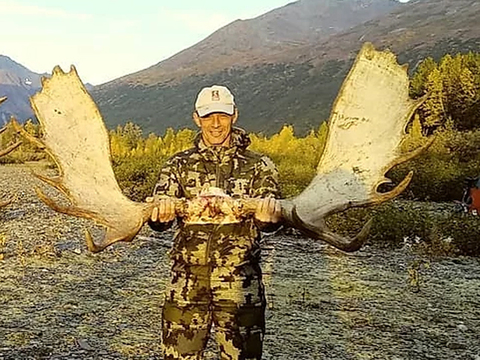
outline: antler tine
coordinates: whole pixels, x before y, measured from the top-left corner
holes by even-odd
[[[321,221],[321,225],[317,226],[303,222],[296,212],[296,207],[293,207],[290,217],[290,221],[293,226],[301,231],[305,235],[316,240],[322,240],[340,250],[347,252],[353,252],[359,250],[366,242],[373,220],[371,219],[367,221],[360,232],[353,238],[341,236],[330,231],[323,220]]]
[[[124,223],[113,224],[100,215],[99,213],[80,208],[72,205],[66,206],[60,205],[49,197],[39,188],[35,188],[37,195],[41,201],[54,210],[61,213],[87,219],[93,220],[98,224],[105,226],[107,229],[104,238],[97,242],[94,241],[92,235],[88,229],[85,230],[85,237],[88,250],[94,253],[102,251],[109,246],[117,242],[122,241],[128,242],[132,241],[150,215],[153,205],[146,205],[143,211],[144,217],[134,226],[122,224]]]
[[[131,242],[139,231],[143,225],[142,221],[138,226],[132,229],[127,234],[121,233],[110,228],[108,228],[106,233],[103,239],[98,243],[95,242],[89,230],[85,228],[85,235],[87,247],[89,251],[93,253],[97,253],[102,251],[109,246],[117,242],[123,241],[126,242]]]
[[[414,150],[404,154],[396,159],[390,164],[389,163],[388,169],[390,169],[394,166],[410,160],[422,153],[422,152],[426,150],[432,145],[436,138],[435,136],[432,136],[425,144]]]
[[[137,217],[137,222],[131,222],[127,223],[123,222],[117,222],[114,224],[104,224],[107,229],[104,237],[99,242],[95,242],[89,230],[85,229],[85,237],[88,250],[95,254],[102,251],[109,246],[120,241],[125,242],[131,242],[138,233],[142,227],[147,221],[149,219],[155,204],[151,203],[140,203],[140,212],[141,216]],[[176,205],[176,209],[181,210],[184,206],[182,202],[178,202]]]
[[[70,199],[70,195],[68,191],[63,185],[61,181],[61,177],[60,176],[52,178],[47,177],[37,173],[33,172],[33,175],[39,179],[40,180],[53,187]]]
[[[343,251],[348,252],[356,251],[366,242],[372,223],[372,219],[368,220],[359,233],[353,238],[338,235],[329,230],[325,223],[325,218],[332,214],[339,213],[351,208],[360,207],[368,207],[376,204],[380,204],[396,197],[404,191],[409,184],[413,176],[413,172],[409,172],[409,174],[403,179],[401,183],[392,190],[385,193],[376,193],[366,201],[358,202],[353,201],[341,204],[332,209],[326,213],[320,218],[316,220],[317,224],[313,224],[303,220],[298,214],[296,205],[288,200],[282,200],[283,217],[287,220],[286,221],[306,235],[314,239],[322,240],[335,247]]]
[[[318,165],[316,175],[308,187],[295,198],[282,204],[285,219],[304,233],[316,239],[320,239],[344,251],[354,251],[359,249],[365,241],[371,225],[371,220],[366,224],[358,235],[353,238],[336,235],[327,228],[324,219],[331,214],[344,211],[349,208],[375,205],[391,199],[403,192],[412,179],[413,173],[409,173],[395,189],[386,193],[378,193],[377,189],[380,184],[390,181],[384,176],[386,172],[395,165],[413,158],[430,146],[433,140],[406,155],[399,152],[400,146],[405,137],[405,128],[416,109],[423,103],[425,97],[415,100],[409,98],[409,81],[406,67],[398,65],[395,55],[388,51],[377,51],[371,43],[366,43],[360,51],[351,70],[347,76],[334,103],[329,120],[329,130],[324,151]]]
[[[0,157],[6,155],[15,149],[19,146],[20,146],[22,142],[21,141],[15,142],[17,143],[12,144],[5,149],[1,150],[0,151]],[[0,134],[4,132],[8,129],[8,125],[10,125],[14,126],[13,123],[14,121],[15,123],[15,119],[16,118],[12,117],[9,123],[5,126],[1,128],[0,129]],[[4,97],[2,98],[0,98],[0,104],[6,100],[8,98]]]
[[[40,140],[26,131],[16,120],[16,119],[12,118],[10,122],[16,132],[28,141],[32,143],[42,150],[45,150],[46,148],[45,144]]]
[[[384,202],[394,198],[401,194],[407,187],[409,184],[413,176],[413,171],[410,171],[404,179],[392,190],[388,192],[382,193],[378,193],[378,192],[373,196],[371,201],[367,202],[366,205],[371,205],[380,204]]]
[[[41,201],[54,210],[61,213],[78,217],[87,218],[95,221],[103,225],[107,225],[107,221],[101,216],[98,213],[79,208],[79,207],[70,205],[66,206],[60,205],[45,194],[40,188],[36,187],[35,190],[37,195]]]

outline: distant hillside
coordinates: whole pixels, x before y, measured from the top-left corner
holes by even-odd
[[[163,133],[167,127],[179,128],[194,127],[191,118],[195,98],[200,88],[217,83],[229,86],[235,94],[240,113],[239,124],[248,130],[268,134],[276,133],[283,124],[294,124],[298,134],[305,134],[308,130],[317,128],[328,116],[331,104],[357,52],[365,41],[372,41],[377,48],[390,48],[399,55],[400,62],[409,63],[412,70],[428,55],[438,59],[446,53],[480,51],[480,3],[476,0],[412,0],[404,5],[394,0],[300,0],[253,19],[236,21],[220,29],[199,43],[149,68],[93,88],[92,93],[110,129],[129,120],[140,124],[145,132]],[[13,113],[21,120],[31,116],[27,97],[38,89],[40,75],[32,73],[9,58],[0,55],[0,96],[8,96],[9,100],[0,109],[0,121],[4,121]]]
[[[390,13],[364,23],[324,41],[319,42],[313,46],[304,47],[294,52],[287,51],[283,56],[289,58],[300,55],[303,61],[309,61],[316,66],[330,60],[346,59],[358,51],[360,43],[369,41],[380,47],[389,48],[399,55],[400,60],[414,65],[426,56],[439,58],[447,53],[451,53],[471,51],[480,51],[480,22],[480,2],[476,0],[413,0]]]
[[[373,1],[302,0],[272,11],[255,19],[235,22],[219,30],[203,41],[152,67],[95,88],[93,93],[110,128],[131,120],[141,125],[144,131],[162,133],[168,127],[193,127],[191,116],[195,96],[202,87],[216,83],[228,85],[235,94],[240,111],[239,123],[250,131],[272,134],[278,131],[284,123],[294,124],[298,133],[303,134],[328,118],[331,104],[357,52],[364,41],[371,41],[379,48],[390,48],[399,55],[400,62],[409,63],[412,70],[427,55],[437,59],[446,53],[480,51],[480,2],[473,0],[413,0],[405,4],[387,0]]]
[[[30,106],[29,98],[41,89],[41,78],[51,76],[47,73],[41,74],[35,73],[6,56],[0,55],[0,97],[7,96],[7,101],[3,103],[0,109],[0,126],[9,121],[12,115],[19,121],[23,123],[26,119],[34,118],[33,112]],[[89,92],[93,89],[93,85],[88,83],[84,85]]]
[[[318,87],[316,80],[310,81],[312,65],[292,60],[290,53],[327,39],[333,35],[401,7],[395,0],[300,0],[250,20],[238,20],[220,29],[199,43],[150,68],[94,88],[93,95],[99,104],[108,125],[112,127],[130,120],[142,125],[144,130],[161,133],[168,127],[179,128],[192,125],[191,116],[194,99],[201,87],[215,83],[227,84],[234,91],[240,108],[241,121],[249,130],[271,132],[277,130],[287,118],[300,118],[305,111],[318,114],[317,105],[311,104],[297,115],[297,105],[308,98],[313,100],[325,93],[331,93],[330,82],[335,89],[339,80],[329,77],[345,69],[345,64],[332,62],[321,72],[322,86]],[[297,99],[291,91],[300,85],[313,91],[302,99]],[[304,123],[304,128],[310,128],[314,123]],[[313,116],[316,127],[318,116]]]
[[[6,96],[9,99],[0,106],[0,125],[8,121],[12,115],[21,121],[31,118],[33,115],[29,102],[29,97],[39,90],[41,86],[40,79],[45,74],[38,74],[31,71],[6,56],[0,55],[0,97]]]
[[[218,30],[199,43],[178,53],[170,58],[142,71],[126,76],[102,86],[107,87],[122,83],[149,85],[163,83],[186,76],[210,73],[234,66],[248,67],[257,64],[268,63],[273,54],[283,53],[287,50],[294,51],[300,47],[316,43],[340,32],[392,11],[400,6],[396,0],[301,0],[273,10],[256,18],[245,20],[237,20]]]

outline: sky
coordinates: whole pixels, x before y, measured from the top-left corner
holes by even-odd
[[[0,17],[1,31],[0,54],[7,56],[37,73],[51,72],[55,65],[59,65],[66,71],[73,63],[83,81],[96,85],[149,67],[200,41],[221,27],[235,20],[252,18],[287,4],[294,0],[245,0],[237,1],[215,0],[86,0],[79,1],[67,0],[0,0]]]
[[[1,31],[0,54],[7,56],[37,73],[51,72],[55,65],[59,65],[66,71],[73,63],[83,81],[96,85],[151,66],[200,41],[221,27],[237,19],[246,19],[258,16],[273,9],[287,4],[294,0],[248,0],[234,1],[212,0],[132,0],[84,0],[80,1],[64,0],[0,0],[0,17]]]

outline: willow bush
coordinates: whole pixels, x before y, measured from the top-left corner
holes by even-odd
[[[151,195],[159,174],[161,168],[165,161],[174,154],[192,146],[193,140],[195,133],[191,130],[187,129],[176,132],[169,127],[164,136],[160,137],[152,133],[145,139],[139,126],[132,123],[128,123],[124,126],[118,126],[116,130],[110,132],[110,138],[113,168],[119,184],[126,196],[137,201],[144,201],[146,197]]]
[[[251,149],[268,156],[272,159],[277,166],[279,173],[281,189],[283,197],[291,197],[299,194],[310,182],[315,174],[315,170],[324,148],[327,134],[327,123],[323,123],[318,132],[312,131],[305,137],[301,138],[295,137],[293,126],[284,126],[279,133],[269,138],[253,134],[250,136],[252,141]]]
[[[466,177],[474,177],[480,175],[480,130],[474,130],[458,132],[450,127],[435,131],[433,144],[419,156],[394,168],[388,175],[397,184],[409,171],[413,171],[414,176],[405,194],[408,198],[425,201],[448,202],[461,199]],[[427,137],[414,141],[417,147],[427,142]]]
[[[46,158],[46,154],[38,149],[36,145],[27,141],[23,141],[19,148],[7,155],[0,158],[0,163],[6,164],[7,163],[24,163],[30,161],[38,161]],[[0,149],[4,149],[9,145],[22,140],[16,133],[11,126],[8,126],[6,130],[0,135]],[[38,124],[34,124],[31,120],[27,120],[24,125],[24,129],[33,136],[39,136],[39,128]]]

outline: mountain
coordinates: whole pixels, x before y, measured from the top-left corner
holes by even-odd
[[[250,66],[268,62],[272,55],[282,53],[288,50],[294,51],[300,47],[314,43],[383,14],[388,13],[399,6],[398,2],[394,0],[301,0],[273,10],[254,19],[242,20],[237,20],[220,29],[199,43],[147,69],[112,82],[106,86],[122,83],[141,84],[148,85],[162,83],[187,76],[219,71],[232,66]]]
[[[202,87],[217,84],[227,85],[233,92],[240,112],[239,125],[250,131],[261,132],[268,135],[275,133],[285,124],[294,124],[297,133],[301,135],[319,126],[320,122],[328,118],[331,105],[356,54],[365,41],[370,41],[378,48],[389,48],[398,54],[399,62],[409,64],[411,72],[425,56],[432,56],[438,60],[443,54],[480,50],[480,2],[476,0],[413,0],[404,4],[391,0],[299,0],[252,19],[234,21],[193,46],[144,70],[120,78],[89,90],[98,104],[107,124],[111,128],[131,120],[141,126],[145,133],[152,131],[161,134],[168,128],[194,127],[191,116],[196,95]],[[0,75],[0,96],[9,96],[11,100],[0,107],[0,112],[15,101],[16,96],[9,93],[13,88],[28,94],[24,75],[10,71],[8,76]],[[0,57],[0,71],[13,66],[11,59]],[[34,87],[36,79],[32,76],[29,82]],[[20,117],[21,111],[8,110]],[[10,83],[16,84],[11,88],[5,87]],[[24,68],[13,62],[17,69]]]
[[[309,81],[312,65],[292,60],[290,54],[323,41],[334,35],[399,8],[401,4],[393,0],[300,0],[269,12],[254,19],[234,21],[195,45],[147,69],[96,87],[92,93],[110,127],[132,120],[141,125],[146,132],[153,131],[161,133],[168,127],[179,128],[192,125],[191,116],[194,99],[201,87],[217,83],[228,85],[235,94],[240,110],[242,123],[248,130],[270,132],[278,130],[286,119],[297,115],[285,107],[292,101],[297,102],[291,90],[305,80]],[[335,70],[337,64],[331,64]],[[270,127],[270,121],[276,125]]]
[[[193,127],[191,116],[195,96],[202,87],[217,83],[227,85],[234,92],[240,112],[239,124],[249,131],[262,132],[268,135],[276,132],[285,124],[294,124],[297,134],[305,134],[308,130],[317,128],[320,122],[328,118],[331,105],[346,74],[363,42],[370,41],[378,48],[390,48],[397,54],[400,62],[409,64],[412,70],[426,55],[439,59],[443,54],[470,51],[480,51],[480,3],[475,0],[413,0],[404,4],[387,0],[300,0],[251,20],[233,22],[197,44],[149,68],[95,88],[92,94],[98,103],[108,125],[113,127],[131,120],[141,125],[145,132],[163,133],[166,128]]]
[[[6,56],[0,54],[0,98],[6,96],[8,100],[0,105],[0,127],[4,124],[9,121],[11,116],[14,116],[18,121],[22,123],[26,120],[34,117],[30,104],[29,98],[41,89],[41,78],[51,76],[47,73],[39,74],[31,71],[25,67]],[[92,91],[94,86],[86,82],[85,86],[88,91]]]
[[[315,65],[331,60],[345,59],[358,50],[361,42],[369,41],[380,47],[390,49],[399,55],[399,59],[413,65],[427,56],[431,56],[437,59],[448,53],[453,53],[471,51],[480,51],[480,24],[478,20],[480,16],[480,3],[476,0],[413,0],[388,14],[369,21],[312,46],[302,48],[285,56],[290,58],[300,54],[304,61],[310,61]]]
[[[6,96],[8,100],[1,105],[0,110],[0,126],[8,121],[12,115],[22,122],[27,119],[32,117],[33,113],[30,107],[29,101],[29,97],[41,88],[41,77],[47,74],[38,74],[31,71],[25,67],[6,56],[0,55],[0,97]]]

